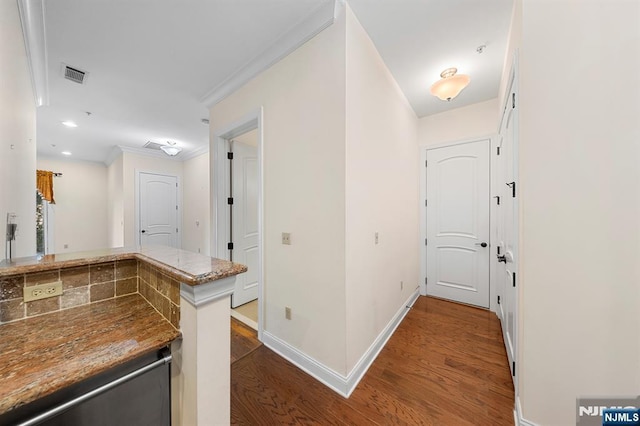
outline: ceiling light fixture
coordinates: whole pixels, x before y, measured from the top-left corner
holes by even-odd
[[[75,128],[79,126],[74,122],[72,121],[63,121],[62,124],[66,126],[71,128]]]
[[[462,74],[456,75],[457,71],[457,68],[447,68],[440,74],[441,78],[431,86],[430,93],[442,100],[450,101],[458,95],[470,82],[470,77]]]
[[[167,145],[163,145],[160,147],[166,154],[170,156],[174,156],[180,153],[183,150],[179,147],[177,147],[175,142],[171,142],[167,141]]]

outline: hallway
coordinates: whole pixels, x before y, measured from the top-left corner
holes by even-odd
[[[235,346],[236,359],[231,368],[231,423],[242,425],[310,424],[355,425],[366,424],[513,425],[514,392],[498,319],[492,312],[428,297],[419,297],[412,308],[349,399],[345,399],[262,345],[243,356],[238,354],[237,344],[232,337],[232,354]]]

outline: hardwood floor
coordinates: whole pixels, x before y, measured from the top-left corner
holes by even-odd
[[[258,340],[256,331],[234,318],[231,318],[231,364],[249,354],[263,344]]]
[[[431,425],[512,425],[514,400],[512,383],[498,319],[491,312],[428,297],[420,297],[380,354],[349,399],[345,399],[329,389],[262,345],[231,365],[231,423],[241,425],[386,425],[390,424]]]

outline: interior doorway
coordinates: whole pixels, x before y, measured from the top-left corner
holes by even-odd
[[[234,261],[248,266],[247,272],[238,276],[231,300],[232,316],[258,330],[258,338],[262,339],[263,297],[263,224],[262,133],[262,113],[260,109],[217,131],[214,138],[215,148],[212,154],[212,187],[216,191],[212,206],[215,234],[212,239],[212,252],[215,257]]]
[[[437,297],[485,308],[489,308],[490,285],[489,267],[490,263],[490,159],[489,155],[490,139],[481,139],[473,141],[457,143],[428,149],[426,153],[426,236],[425,240],[426,252],[426,294]]]
[[[138,207],[137,211],[138,237],[139,246],[154,245],[162,245],[176,248],[180,248],[179,223],[179,217],[180,211],[178,203],[178,176],[144,172],[137,172]]]

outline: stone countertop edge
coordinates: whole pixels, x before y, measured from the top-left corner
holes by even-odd
[[[149,246],[129,249],[125,248],[106,249],[84,252],[47,255],[41,258],[35,257],[29,257],[0,262],[0,277],[72,267],[123,260],[137,259],[156,267],[171,277],[188,285],[194,286],[236,275],[248,271],[246,266],[228,261],[169,247],[159,246]]]
[[[179,332],[138,294],[134,294],[9,323],[0,325],[0,415],[29,403],[150,352],[161,349],[182,336]]]

